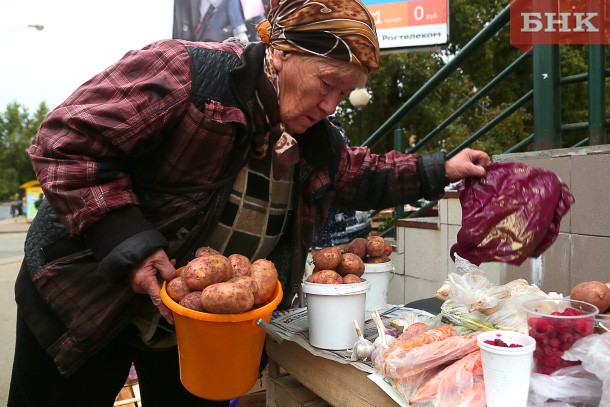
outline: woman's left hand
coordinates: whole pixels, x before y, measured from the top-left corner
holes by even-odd
[[[169,281],[176,276],[175,267],[176,262],[174,259],[170,260],[163,249],[159,249],[141,262],[135,269],[129,271],[128,276],[132,287],[135,293],[149,295],[152,302],[159,310],[162,316],[171,324],[173,324],[173,317],[172,312],[162,301],[160,297],[160,291],[163,281]]]
[[[488,154],[482,151],[466,148],[450,159],[446,161],[445,166],[446,174],[450,182],[456,182],[466,177],[470,176],[481,177],[485,176],[486,172],[485,168],[490,164],[491,160]]]

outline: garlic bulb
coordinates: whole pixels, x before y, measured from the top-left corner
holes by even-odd
[[[375,348],[372,342],[368,340],[364,337],[360,328],[356,320],[354,320],[355,328],[359,339],[355,343],[352,350],[352,359],[365,360],[370,357],[372,353]]]
[[[388,337],[385,333],[385,328],[377,310],[372,313],[372,318],[377,328],[379,334],[380,342],[379,346],[375,347],[375,349],[372,355],[372,361],[374,366],[378,371],[383,372],[385,371],[384,367],[385,363],[384,356],[389,347],[387,341]]]
[[[389,347],[398,339],[394,336],[388,335],[387,334],[386,332],[385,341],[387,346]],[[382,337],[380,336],[378,336],[373,343],[374,347],[378,347],[379,346],[382,344]]]

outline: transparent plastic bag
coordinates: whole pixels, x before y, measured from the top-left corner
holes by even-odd
[[[520,279],[514,280],[504,285],[498,286],[492,284],[479,267],[456,255],[455,259],[456,273],[450,273],[446,282],[448,286],[447,293],[447,298],[441,306],[441,310],[448,318],[455,317],[459,320],[467,317],[490,324],[496,328],[514,330],[524,333],[528,333],[527,317],[522,305],[527,300],[539,298],[548,298],[547,294],[534,285],[530,285],[526,280]],[[485,327],[472,327],[473,330],[481,329]]]
[[[549,298],[552,296],[545,293],[533,284],[512,293],[510,297],[504,301],[501,307],[496,312],[482,317],[483,320],[501,329],[509,329],[518,331],[525,334],[528,334],[527,314],[522,305],[529,300]],[[556,295],[558,298],[562,295]]]
[[[483,377],[482,364],[480,351],[476,350],[449,365],[422,384],[409,400],[412,406],[453,406],[486,407]]]
[[[567,360],[582,361],[581,365],[567,367],[556,371],[550,375],[532,373],[528,406],[532,407],[552,405],[560,405],[558,403],[567,403],[566,406],[591,406],[610,407],[610,332],[602,334],[594,334],[586,336],[576,341],[570,349],[565,352],[562,357]]]
[[[399,347],[385,355],[384,371],[385,375],[391,378],[398,379],[421,372],[434,367],[452,362],[459,359],[472,352],[478,350],[477,335],[475,332],[464,336],[454,335],[441,340],[425,343],[411,348],[405,349]],[[430,334],[433,330],[430,330],[418,335],[423,337]]]
[[[482,270],[468,261],[456,255],[455,262],[456,268],[456,272],[449,274],[447,281],[449,288],[449,296],[444,306],[453,308],[458,307],[462,307],[469,313],[475,311],[479,311],[485,313],[493,312],[504,300],[510,296],[510,289],[500,286],[494,286],[487,278]]]
[[[432,377],[438,373],[446,367],[446,365],[437,366],[399,379],[386,379],[389,380],[394,380],[395,386],[398,392],[402,395],[405,400],[410,400],[420,387]]]
[[[581,360],[583,368],[587,371],[596,375],[603,384],[603,390],[599,406],[602,407],[610,407],[610,331],[602,334],[595,334],[584,337],[576,341],[570,349],[564,353],[563,358],[571,361]]]
[[[584,370],[581,364],[564,368],[558,370],[549,375],[538,373],[532,373],[530,384],[528,407],[548,406],[550,405],[557,406],[598,406],[602,390],[602,383],[595,375]]]

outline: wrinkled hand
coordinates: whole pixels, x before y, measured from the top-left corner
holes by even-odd
[[[133,291],[139,294],[148,294],[152,302],[159,310],[162,316],[171,324],[173,324],[173,318],[171,310],[163,303],[160,297],[160,291],[163,281],[168,281],[174,278],[176,274],[175,267],[175,260],[170,261],[163,249],[159,249],[145,259],[134,269],[128,272],[128,275]]]
[[[483,151],[466,148],[450,159],[446,161],[445,166],[446,174],[450,182],[455,182],[469,176],[481,177],[485,176],[486,172],[485,168],[490,164],[491,160],[487,153],[483,152]]]

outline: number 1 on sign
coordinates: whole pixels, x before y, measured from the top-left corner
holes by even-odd
[[[374,19],[374,23],[377,25],[383,24],[382,23],[381,16],[381,12],[379,9],[375,9],[377,10],[371,11],[371,13]]]
[[[426,0],[394,1],[388,0],[388,3],[378,2],[367,6],[374,19],[377,28],[381,29],[385,29],[433,24],[441,24],[446,23],[447,9],[447,0]]]

